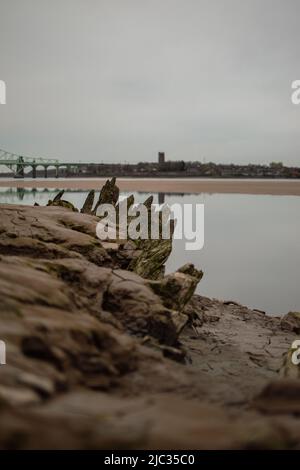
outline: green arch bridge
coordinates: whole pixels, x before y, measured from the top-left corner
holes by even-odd
[[[59,168],[66,168],[79,169],[80,165],[85,165],[87,164],[73,163],[65,163],[61,162],[57,159],[53,159],[37,157],[31,157],[18,155],[14,153],[4,150],[0,150],[0,166],[3,166],[12,171],[14,178],[23,178],[27,176],[25,169],[31,169],[31,177],[36,179],[37,171],[38,166],[44,169],[44,177],[47,178],[47,172],[49,167],[55,168],[55,175],[58,179],[59,175]]]

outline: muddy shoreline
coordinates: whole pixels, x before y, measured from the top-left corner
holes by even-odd
[[[163,267],[170,251],[172,240],[142,245],[127,241],[100,242],[94,232],[99,219],[92,213],[95,202],[94,194],[90,192],[80,212],[60,194],[46,206],[0,205],[0,339],[6,342],[8,363],[0,368],[0,449],[300,449],[300,391],[299,368],[291,363],[291,345],[300,335],[300,313],[290,313],[281,318],[269,316],[231,301],[223,302],[192,294],[204,274],[192,265],[181,266],[175,273],[164,275]],[[99,199],[117,201],[118,192],[113,181],[100,193]],[[126,204],[134,203],[131,197]]]

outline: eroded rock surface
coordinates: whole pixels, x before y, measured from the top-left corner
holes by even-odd
[[[6,342],[6,365],[0,367],[0,448],[173,448],[227,449],[266,448],[300,448],[299,385],[297,378],[283,380],[279,374],[291,344],[298,336],[299,318],[296,313],[283,318],[271,317],[231,302],[222,302],[192,295],[203,274],[191,265],[186,265],[173,274],[162,275],[164,263],[170,246],[155,257],[155,245],[147,252],[142,245],[129,240],[101,242],[96,236],[97,216],[91,215],[94,195],[90,194],[81,214],[62,204],[63,192],[48,207],[0,205],[0,339]],[[154,255],[155,267],[148,279],[144,269],[141,277],[131,266],[146,266],[147,257]],[[102,198],[116,197],[115,180],[102,193]]]

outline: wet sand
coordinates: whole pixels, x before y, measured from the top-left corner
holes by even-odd
[[[121,191],[128,191],[174,193],[230,193],[245,194],[280,195],[289,195],[300,196],[300,180],[266,180],[216,179],[157,179],[149,178],[145,179],[139,178],[136,179],[118,178],[118,185]],[[21,180],[13,179],[0,179],[0,187],[40,188],[71,189],[80,189],[85,190],[96,189],[100,189],[107,178],[98,178],[74,179],[60,178],[56,179],[38,179],[34,180],[30,179]]]

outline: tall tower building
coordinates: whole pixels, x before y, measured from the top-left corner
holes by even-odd
[[[164,165],[165,161],[165,153],[163,152],[159,152],[158,155],[158,162],[160,166],[163,165]]]

